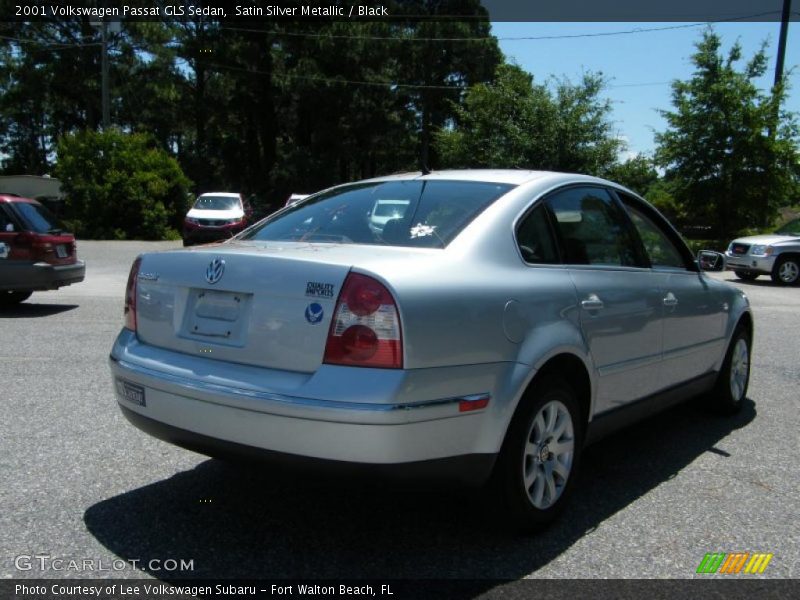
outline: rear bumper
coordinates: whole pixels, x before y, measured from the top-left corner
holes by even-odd
[[[771,275],[776,257],[775,255],[766,257],[759,257],[748,255],[740,255],[727,252],[725,254],[726,262],[725,269],[733,271],[743,271],[749,273],[755,273],[765,275]]]
[[[0,290],[36,291],[51,290],[83,281],[85,274],[85,262],[78,260],[75,264],[63,265],[52,265],[44,262],[32,263],[14,263],[4,264],[0,270]]]
[[[139,429],[154,437],[186,449],[213,457],[264,463],[270,466],[284,469],[322,473],[333,476],[349,476],[375,479],[450,482],[478,486],[487,480],[494,466],[496,454],[477,454],[395,464],[379,464],[359,463],[313,458],[267,450],[258,447],[236,443],[182,429],[147,417],[120,404],[120,409],[127,420]]]
[[[461,413],[458,406],[490,397],[495,387],[488,382],[499,377],[501,366],[494,366],[495,373],[475,377],[480,366],[469,366],[472,378],[467,383],[475,394],[439,395],[441,388],[433,389],[425,400],[408,401],[399,393],[393,402],[351,401],[355,394],[323,399],[306,394],[319,374],[298,376],[306,379],[292,395],[276,388],[281,375],[277,372],[191,356],[140,344],[132,332],[122,331],[109,359],[118,403],[130,422],[158,438],[210,455],[231,454],[272,458],[312,459],[325,462],[370,465],[408,473],[421,472],[437,473],[438,477],[476,483],[488,477],[504,433],[505,419],[493,397],[486,408]],[[365,389],[374,389],[374,397],[382,397],[381,373],[363,373],[363,383],[353,382],[356,368],[324,366],[337,377],[348,375],[363,397]],[[399,387],[419,391],[425,377],[452,384],[459,372],[449,369],[433,374],[401,373],[406,379]],[[138,404],[125,398],[124,381],[141,387],[145,402]],[[251,369],[261,375],[256,381],[245,376]],[[383,381],[389,382],[399,374],[387,372]],[[465,465],[467,476],[460,467],[449,471],[453,465]],[[450,389],[465,390],[464,375],[459,387]]]

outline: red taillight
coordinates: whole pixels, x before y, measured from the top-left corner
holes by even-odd
[[[124,327],[135,332],[137,327],[136,316],[136,305],[137,279],[141,263],[141,257],[137,257],[133,263],[130,271],[126,287],[124,311]]]
[[[395,300],[385,286],[371,277],[351,272],[347,277],[340,293],[329,332],[325,350],[324,362],[328,364],[385,368],[402,368],[402,340],[399,314]]]

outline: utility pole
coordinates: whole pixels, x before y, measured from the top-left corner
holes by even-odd
[[[781,27],[780,31],[776,65],[774,80],[774,86],[778,86],[782,82],[786,45],[791,6],[791,0],[784,0],[781,21]]]
[[[101,81],[102,123],[103,131],[108,130],[110,123],[109,77],[108,48],[108,21],[104,18],[101,25],[102,38],[101,61]]]
[[[101,102],[102,128],[106,131],[110,126],[110,105],[109,62],[108,49],[110,34],[119,32],[121,29],[121,25],[119,21],[110,21],[104,17],[102,21],[91,21],[90,25],[95,28],[100,30],[101,38]]]

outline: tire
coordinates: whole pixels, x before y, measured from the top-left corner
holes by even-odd
[[[185,239],[183,239],[182,243],[183,247],[188,247],[192,245],[193,244],[189,241]]]
[[[8,307],[16,305],[24,301],[30,297],[32,293],[31,291],[0,291],[0,307]]]
[[[759,274],[746,271],[736,270],[734,272],[737,278],[746,281],[753,281],[758,278]]]
[[[576,393],[561,377],[546,376],[527,392],[510,425],[495,470],[493,482],[506,510],[504,514],[514,529],[527,533],[538,531],[546,527],[559,516],[568,501],[577,473],[581,451],[583,429]],[[554,442],[560,442],[561,452],[555,451]]]
[[[779,256],[775,263],[771,276],[773,282],[782,285],[797,285],[800,280],[800,259],[795,256]]]
[[[750,374],[750,362],[752,342],[750,336],[745,327],[739,325],[731,339],[727,352],[714,389],[709,398],[711,408],[719,414],[730,415],[738,413],[742,407],[742,402],[746,397]]]

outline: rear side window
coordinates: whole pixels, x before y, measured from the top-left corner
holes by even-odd
[[[552,235],[545,207],[539,203],[522,221],[517,230],[517,242],[522,256],[525,262],[535,264],[555,264],[559,262],[557,247]]]
[[[556,225],[563,243],[565,255],[565,263],[616,266],[639,266],[637,258],[636,247],[626,216],[605,189],[592,187],[574,187],[553,194],[547,201],[555,217]]]
[[[361,183],[339,188],[314,196],[284,210],[244,233],[240,239],[358,244],[437,248],[444,248],[481,212],[495,200],[515,186],[504,184],[464,181],[433,181],[406,180],[398,181]]]
[[[8,232],[12,232],[16,230],[16,227],[11,217],[7,212],[3,204],[0,204],[0,233]]]

